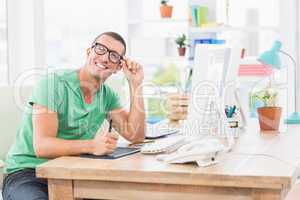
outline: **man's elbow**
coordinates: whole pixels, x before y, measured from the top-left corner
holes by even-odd
[[[44,158],[46,156],[45,151],[42,147],[39,146],[41,145],[35,145],[34,148],[35,154],[37,158]]]
[[[34,139],[34,143],[33,146],[36,157],[41,158],[46,158],[48,156],[48,152],[46,148],[45,148],[46,146],[42,139]]]

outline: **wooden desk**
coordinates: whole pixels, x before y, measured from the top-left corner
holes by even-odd
[[[162,199],[166,200],[183,199],[187,200],[190,199],[200,200],[204,199],[219,200],[227,199],[234,200],[276,200],[283,199],[294,183],[298,174],[297,165],[300,159],[300,149],[299,145],[300,135],[296,130],[285,134],[268,134],[262,135],[255,132],[242,135],[236,145],[235,150],[231,153],[226,155],[220,164],[205,168],[200,168],[193,164],[187,164],[183,165],[175,164],[166,164],[155,159],[155,156],[137,154],[115,160],[98,160],[74,157],[62,157],[48,162],[42,165],[37,168],[37,177],[48,178],[49,200],[83,198],[143,200]]]

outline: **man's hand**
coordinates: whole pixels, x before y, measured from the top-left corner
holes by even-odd
[[[106,155],[112,153],[116,148],[118,138],[118,134],[115,132],[106,132],[104,133],[103,133],[96,135],[93,141],[93,149],[92,154],[97,155]]]
[[[138,86],[141,84],[142,84],[144,78],[144,74],[142,66],[138,63],[127,58],[124,58],[123,62],[122,60],[122,65],[123,71],[130,85],[134,86]]]
[[[168,114],[168,118],[172,121],[177,121],[186,119],[188,110],[188,103],[189,97],[187,96],[189,95],[176,93],[177,94],[169,94],[167,98],[166,109],[167,107]]]

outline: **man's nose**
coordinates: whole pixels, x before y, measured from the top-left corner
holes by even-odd
[[[101,60],[106,63],[109,63],[109,53],[108,52],[106,53],[105,54],[101,56]]]

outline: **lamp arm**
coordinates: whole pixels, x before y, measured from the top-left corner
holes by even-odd
[[[296,67],[297,65],[295,60],[291,55],[286,52],[282,50],[278,51],[285,55],[289,57],[292,61],[294,65],[295,69],[293,70],[296,70]]]
[[[294,101],[295,111],[297,112],[299,108],[298,109],[297,103],[298,99],[297,88],[298,87],[297,76],[298,72],[297,71],[297,65],[295,59],[288,53],[282,50],[278,51],[285,55],[289,57],[292,61],[294,65],[294,72],[295,70],[294,77],[294,93],[295,97]]]

